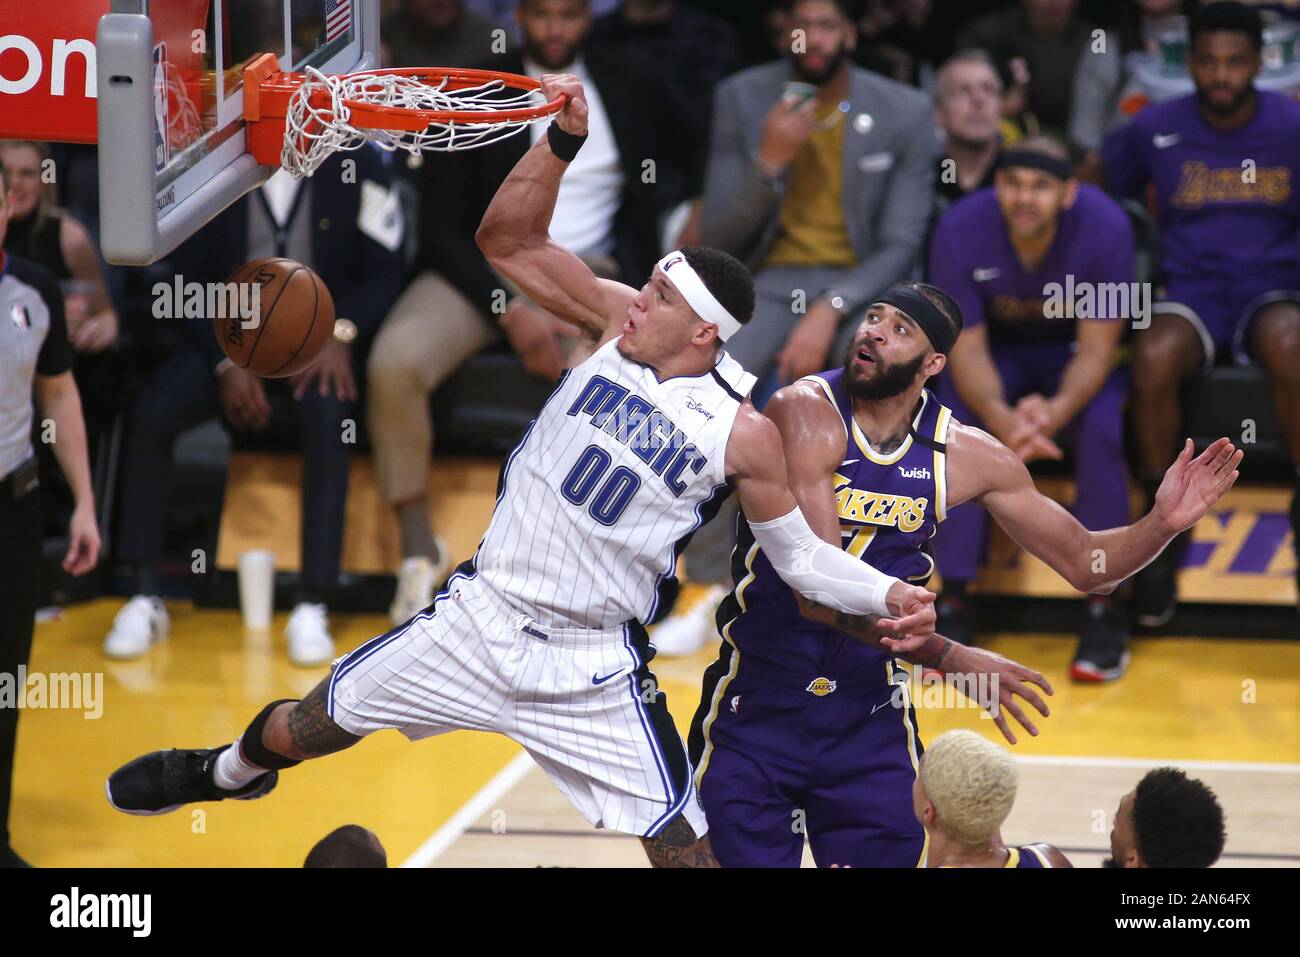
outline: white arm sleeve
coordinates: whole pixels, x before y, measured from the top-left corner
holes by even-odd
[[[792,589],[813,601],[852,615],[893,616],[886,603],[887,591],[899,580],[884,574],[816,536],[797,507],[787,514],[769,522],[749,524],[756,541],[778,574]]]

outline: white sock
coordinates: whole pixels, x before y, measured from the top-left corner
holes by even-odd
[[[258,767],[244,760],[240,752],[240,739],[236,739],[233,745],[219,755],[213,769],[213,781],[220,788],[226,790],[237,790],[243,787],[261,775],[267,773],[267,769]]]

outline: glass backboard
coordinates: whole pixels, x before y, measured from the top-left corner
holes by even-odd
[[[112,0],[111,11],[99,20],[96,43],[98,130],[102,245],[105,258],[114,263],[144,265],[163,257],[228,205],[266,180],[278,167],[260,165],[248,154],[243,119],[243,67],[258,54],[272,53],[286,72],[312,66],[326,73],[346,73],[378,67],[379,0]]]

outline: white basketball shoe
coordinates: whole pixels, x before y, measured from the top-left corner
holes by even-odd
[[[329,631],[325,604],[301,602],[294,606],[284,632],[288,640],[289,658],[292,664],[302,667],[310,667],[327,663],[334,658],[334,643]]]
[[[425,556],[414,556],[406,558],[399,569],[395,594],[389,613],[392,624],[399,626],[430,605],[434,598],[435,589],[447,576],[450,570],[451,560],[446,543],[435,534],[438,557],[436,562]]]
[[[117,613],[103,646],[103,652],[108,657],[121,660],[138,658],[146,654],[153,645],[165,641],[168,637],[170,625],[169,616],[162,600],[156,596],[135,595]]]

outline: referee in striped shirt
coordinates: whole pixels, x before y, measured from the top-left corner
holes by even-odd
[[[67,333],[61,294],[53,275],[37,264],[8,255],[2,250],[13,198],[0,167],[0,675],[7,675],[20,696],[25,689],[17,686],[18,669],[28,661],[32,641],[42,540],[42,522],[32,428],[37,406],[42,416],[42,432],[50,437],[57,460],[72,489],[76,503],[69,530],[70,545],[62,566],[73,575],[82,575],[96,565],[100,546],[80,399],[72,374],[73,354]],[[17,702],[0,701],[0,867],[27,866],[10,846],[8,824],[18,716]]]

